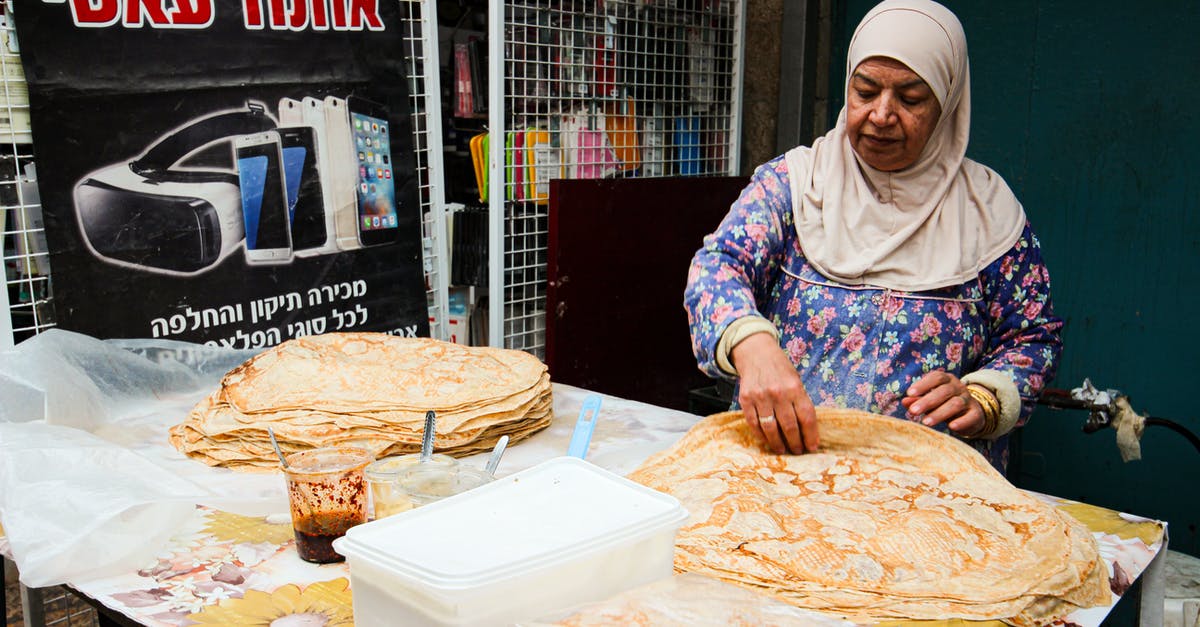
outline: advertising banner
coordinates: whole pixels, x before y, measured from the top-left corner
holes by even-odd
[[[354,330],[428,336],[428,316],[422,267],[420,216],[399,2],[373,0],[29,0],[13,9],[20,50],[29,88],[34,153],[50,255],[56,321],[59,327],[99,337],[162,337],[240,348],[268,346],[301,335]]]

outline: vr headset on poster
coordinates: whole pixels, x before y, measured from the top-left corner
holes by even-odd
[[[109,263],[160,274],[190,276],[206,272],[240,248],[250,265],[289,263],[294,257],[310,257],[395,242],[399,225],[388,113],[382,105],[355,97],[281,98],[276,119],[261,102],[248,101],[245,108],[221,111],[191,120],[163,135],[135,159],[106,166],[83,177],[75,186],[74,201],[84,242],[94,255]],[[186,165],[193,157],[219,149],[226,143],[233,167]]]

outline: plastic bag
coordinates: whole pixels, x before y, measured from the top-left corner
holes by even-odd
[[[254,351],[223,349],[169,340],[100,340],[54,328],[0,354],[0,520],[25,585],[41,587],[125,572],[145,564],[200,504],[249,515],[288,512],[283,480],[278,474],[245,474],[209,467],[184,457],[166,442],[168,428],[182,421],[193,406],[218,386],[223,374],[252,356]]]

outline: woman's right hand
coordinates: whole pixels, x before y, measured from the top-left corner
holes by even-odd
[[[739,342],[731,351],[731,359],[740,379],[739,400],[747,423],[767,444],[770,450],[777,454],[815,452],[819,444],[818,430],[814,406],[795,368],[772,335],[767,333],[756,333]]]

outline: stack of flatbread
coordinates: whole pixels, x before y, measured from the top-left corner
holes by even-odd
[[[796,605],[859,619],[997,619],[1018,625],[1043,625],[1076,609],[1111,603],[1107,569],[1087,528],[1048,504],[1013,487],[974,450],[956,439],[916,423],[852,410],[819,409],[820,451],[803,455],[773,455],[764,450],[736,411],[705,418],[670,449],[647,460],[629,478],[679,498],[692,515],[677,537],[675,568],[695,572],[763,590]]]
[[[266,428],[271,427],[284,453],[325,446],[348,445],[364,448],[378,457],[420,451],[426,411],[436,411],[435,450],[456,456],[490,450],[503,434],[513,443],[549,425],[552,415],[551,387],[546,365],[526,352],[486,347],[470,347],[424,338],[401,338],[378,333],[332,333],[289,340],[254,357],[225,375],[218,389],[197,405],[184,422],[171,428],[170,441],[182,453],[211,465],[248,469],[273,469],[279,467]]]

